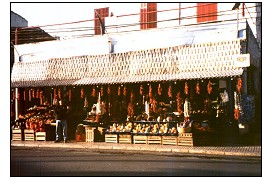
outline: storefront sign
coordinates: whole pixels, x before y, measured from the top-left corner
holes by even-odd
[[[250,54],[238,54],[240,55],[236,55],[233,57],[234,61],[234,66],[237,67],[249,67],[250,65]]]

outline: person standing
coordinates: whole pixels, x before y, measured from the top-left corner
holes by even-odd
[[[63,138],[65,144],[67,141],[67,120],[66,120],[68,113],[68,107],[66,105],[64,100],[60,100],[58,103],[58,105],[55,109],[56,125],[56,139],[54,143],[59,143],[62,138],[60,135],[61,135],[61,128],[63,132]]]

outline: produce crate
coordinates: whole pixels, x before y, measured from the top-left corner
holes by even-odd
[[[24,129],[24,140],[27,141],[35,141],[35,137],[34,130],[32,129]]]
[[[97,128],[95,127],[85,127],[86,141],[87,142],[94,142],[94,130]]]
[[[178,136],[178,145],[181,146],[193,146],[193,134],[191,133],[179,133]]]
[[[147,144],[148,142],[148,137],[144,135],[133,135],[133,143],[136,144]]]
[[[36,132],[35,135],[35,140],[38,141],[46,141],[46,132]]]
[[[118,143],[119,139],[119,138],[118,134],[105,134],[105,142],[110,143]]]
[[[22,130],[20,129],[13,129],[12,132],[12,140],[15,141],[22,141]]]
[[[158,136],[157,135],[153,136],[148,136],[147,139],[147,143],[150,144],[162,144],[162,136]]]
[[[86,140],[86,134],[76,134],[75,137],[76,142],[85,142]]]
[[[119,143],[121,143],[132,144],[132,135],[128,134],[130,135],[124,134],[120,134],[119,137]]]
[[[162,136],[162,144],[165,145],[178,145],[178,140],[177,136]]]

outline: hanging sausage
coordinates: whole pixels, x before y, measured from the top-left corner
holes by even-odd
[[[72,91],[71,87],[68,91],[68,100],[71,101],[72,99]]]
[[[177,110],[179,114],[182,114],[182,102],[181,95],[180,91],[179,91],[176,96],[177,108]]]
[[[187,96],[189,92],[188,88],[188,84],[189,83],[185,82],[184,92]]]
[[[207,91],[209,95],[211,94],[212,90],[212,84],[210,80],[207,85]]]
[[[170,84],[168,88],[168,97],[171,98],[173,97],[172,90],[172,85]]]
[[[84,88],[82,86],[80,93],[80,98],[82,98],[82,100],[85,96]]]
[[[200,94],[200,85],[197,81],[196,88],[196,94]]]
[[[234,117],[237,121],[239,119],[242,112],[241,97],[242,81],[242,79],[240,78],[238,78],[236,88],[236,92],[234,92],[234,102],[235,100],[234,104],[235,103],[234,113]]]

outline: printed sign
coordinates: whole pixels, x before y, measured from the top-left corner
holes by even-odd
[[[250,65],[250,54],[238,54],[240,55],[236,55],[233,57],[234,61],[234,66],[237,67],[249,67]]]

